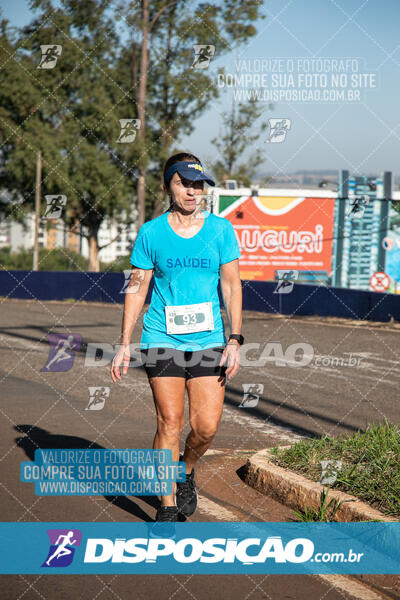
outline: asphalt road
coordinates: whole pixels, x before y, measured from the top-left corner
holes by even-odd
[[[373,421],[399,422],[400,347],[398,326],[306,318],[289,318],[259,313],[244,313],[243,335],[252,348],[246,349],[240,371],[227,385],[223,418],[211,450],[203,458],[196,472],[200,496],[199,508],[191,521],[288,521],[292,515],[289,509],[247,487],[241,480],[241,469],[249,454],[262,448],[287,443],[305,436],[335,435],[364,428]],[[3,521],[151,521],[155,516],[157,501],[154,497],[107,498],[103,497],[39,497],[34,495],[33,484],[19,482],[19,465],[22,460],[32,459],[35,448],[84,448],[88,446],[110,448],[151,448],[155,429],[155,413],[147,378],[142,368],[132,367],[122,383],[113,384],[109,375],[109,365],[85,366],[87,344],[115,344],[119,337],[122,306],[4,300],[1,304],[0,319],[1,441],[1,501]],[[114,598],[118,599],[137,598],[191,598],[195,600],[226,595],[234,599],[301,598],[306,594],[310,600],[361,597],[338,588],[333,582],[314,576],[79,576],[3,576],[1,598]],[[49,353],[48,332],[80,335],[83,341],[71,368],[64,372],[42,372]],[[110,392],[102,410],[87,410],[91,386],[110,387]],[[385,579],[386,597],[400,598],[399,578]],[[361,578],[373,585],[384,585],[379,577]],[[257,393],[251,403],[244,393],[249,386]],[[133,341],[140,340],[141,320],[134,330]],[[103,362],[112,357],[111,351],[104,350]]]

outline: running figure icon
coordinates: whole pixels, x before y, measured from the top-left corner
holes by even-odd
[[[78,334],[69,334],[66,338],[64,335],[56,334],[49,334],[48,338],[51,346],[49,354],[48,360],[42,370],[43,371],[66,371],[71,368],[74,360],[74,350],[79,350],[81,343],[81,336]]]
[[[63,556],[71,554],[72,550],[66,546],[70,545],[74,545],[78,540],[71,539],[74,535],[73,531],[69,531],[67,535],[60,535],[55,543],[57,545],[57,549],[55,551],[48,559],[45,564],[49,566],[51,561],[55,558],[60,558]],[[64,540],[61,543],[60,540]]]

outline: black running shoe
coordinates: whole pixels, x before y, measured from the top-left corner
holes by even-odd
[[[155,522],[152,526],[150,532],[150,537],[175,537],[175,522],[177,522],[179,518],[179,511],[177,506],[161,506],[157,511]]]
[[[180,513],[187,517],[193,514],[197,508],[198,500],[198,496],[194,479],[194,469],[192,469],[191,473],[186,475],[186,480],[182,482],[176,482],[176,499],[177,507]],[[183,461],[183,457],[181,456],[179,461]]]

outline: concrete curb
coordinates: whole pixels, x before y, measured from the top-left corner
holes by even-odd
[[[310,480],[301,475],[272,463],[269,459],[271,455],[269,449],[263,449],[247,459],[245,481],[249,485],[258,491],[273,498],[294,509],[302,509],[306,507],[319,508],[321,491],[330,487]],[[387,516],[351,495],[332,488],[329,492],[329,498],[340,499],[343,503],[336,513],[336,520],[342,522],[349,522],[371,520],[378,520],[386,522],[399,522],[396,518]]]

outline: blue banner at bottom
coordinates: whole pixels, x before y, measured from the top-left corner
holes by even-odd
[[[42,523],[1,522],[0,526],[1,546],[3,555],[0,564],[0,574],[241,574],[400,574],[400,523],[274,523],[262,522],[130,523],[48,522]]]

